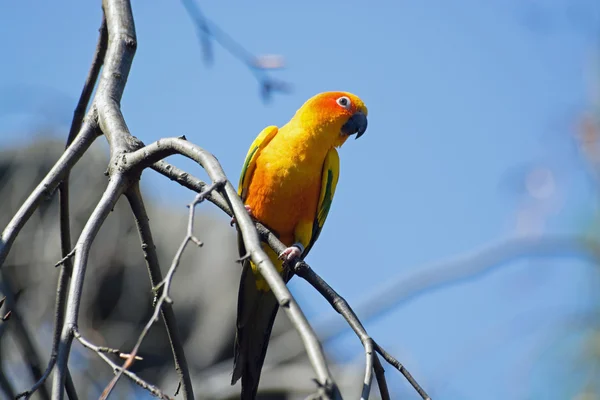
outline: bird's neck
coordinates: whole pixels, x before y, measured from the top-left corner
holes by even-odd
[[[279,133],[283,133],[278,139],[282,140],[290,150],[289,154],[293,155],[294,161],[321,165],[328,151],[334,146],[334,142],[330,139],[332,135],[329,135],[325,132],[317,130],[306,129],[300,125],[286,125]]]

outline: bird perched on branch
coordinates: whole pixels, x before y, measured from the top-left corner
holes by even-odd
[[[350,135],[356,134],[357,140],[367,129],[367,108],[360,98],[348,92],[324,92],[313,97],[303,104],[290,121],[282,127],[268,126],[259,134],[250,147],[243,166],[239,182],[238,192],[251,216],[265,225],[288,247],[279,256],[266,244],[261,245],[287,283],[293,274],[283,265],[288,261],[306,256],[318,238],[328,214],[332,202],[339,176],[339,158],[336,148],[344,144]],[[278,303],[267,283],[250,260],[246,259],[243,264],[239,293],[232,385],[242,378],[242,400],[255,399],[261,372],[274,320],[278,310]],[[240,256],[244,256],[246,251],[240,237],[239,244]]]

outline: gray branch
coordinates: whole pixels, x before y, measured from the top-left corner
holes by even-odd
[[[140,236],[141,244],[150,277],[152,288],[156,288],[164,282],[159,264],[155,246],[150,227],[149,220],[138,184],[137,182],[125,193],[128,199],[137,225]],[[161,311],[162,315],[174,356],[175,368],[181,379],[183,392],[185,399],[193,399],[193,390],[189,370],[185,356],[182,342],[179,336],[175,315],[170,302],[161,301],[156,303],[155,312]],[[146,328],[140,336],[139,344],[147,332]],[[139,345],[136,345],[132,354],[138,353]],[[124,365],[122,369],[126,370],[130,365]],[[170,280],[173,274],[169,274]],[[155,320],[153,315],[152,322]],[[116,383],[117,376],[114,381]]]
[[[73,269],[66,308],[64,325],[62,330],[53,380],[52,395],[52,400],[62,400],[64,396],[64,388],[66,377],[67,365],[73,338],[74,328],[76,330],[82,294],[83,285],[89,253],[94,239],[103,223],[124,191],[127,186],[127,178],[123,175],[114,175],[111,179],[102,197],[83,229],[75,248]]]
[[[77,162],[89,147],[97,136],[98,132],[98,128],[95,110],[91,110],[86,119],[83,125],[80,133],[73,142],[66,150],[46,176],[28,197],[4,230],[0,238],[0,269],[3,264],[16,238],[23,227],[43,200],[50,199],[60,183],[66,174]]]
[[[139,386],[146,390],[155,397],[165,400],[174,400],[165,394],[158,388],[148,383],[130,371],[124,370],[114,362],[107,357],[105,353],[119,353],[120,358],[129,357],[129,355],[120,353],[117,349],[109,349],[97,346],[85,339],[75,327],[73,334],[84,347],[94,352],[110,366],[114,372],[120,374],[121,372]]]

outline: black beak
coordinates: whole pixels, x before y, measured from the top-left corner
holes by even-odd
[[[362,136],[365,132],[367,128],[368,123],[366,115],[362,112],[358,111],[350,117],[346,123],[342,127],[342,132],[347,135],[357,134],[356,139]]]

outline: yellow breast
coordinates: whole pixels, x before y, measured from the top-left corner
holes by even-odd
[[[311,221],[315,218],[321,183],[322,168],[326,152],[315,149],[306,148],[306,143],[295,143],[286,136],[284,131],[279,133],[260,154],[256,161],[256,167],[248,191],[246,204],[250,206],[255,217],[277,233],[284,244],[289,245],[293,244],[293,235],[296,224],[302,220]]]

